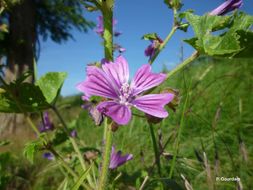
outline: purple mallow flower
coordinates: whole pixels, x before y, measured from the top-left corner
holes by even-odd
[[[39,131],[41,132],[45,132],[51,130],[55,129],[54,128],[53,124],[50,120],[49,117],[48,112],[45,112],[43,115],[43,120],[39,127]]]
[[[128,161],[132,159],[133,159],[133,155],[131,154],[127,154],[123,156],[121,154],[123,153],[120,151],[116,152],[115,149],[115,148],[113,145],[112,148],[110,162],[109,168],[111,169],[115,169],[120,166],[127,162]]]
[[[151,42],[151,43],[145,50],[145,52],[144,52],[147,57],[149,57],[149,60],[151,60],[154,56],[161,43],[164,43],[162,42],[164,41],[159,38],[158,38],[154,40],[150,40]]]
[[[243,2],[242,0],[227,0],[215,9],[208,14],[213,15],[223,15],[227,13],[232,11],[241,7]]]
[[[49,152],[47,152],[43,154],[43,158],[50,160],[54,160],[55,158],[53,154]]]
[[[110,99],[99,103],[97,106],[98,111],[113,119],[117,124],[122,125],[126,124],[130,121],[131,117],[131,107],[134,107],[150,115],[161,118],[164,118],[168,116],[168,112],[164,108],[165,105],[169,103],[173,99],[174,95],[171,93],[155,94],[143,95],[143,92],[154,87],[159,85],[166,79],[166,75],[161,73],[157,74],[151,72],[151,66],[148,64],[143,65],[142,67],[138,69],[130,84],[129,81],[129,70],[127,61],[121,56],[116,58],[115,62],[106,62],[102,65],[102,69],[95,66],[87,66],[87,79],[77,85],[77,89],[84,93],[86,97],[95,96],[99,96]]]
[[[101,16],[98,17],[98,21],[97,28],[95,30],[96,33],[101,36],[103,35],[104,31],[103,17]],[[114,36],[117,37],[121,35],[122,33],[123,32],[115,31],[114,32]],[[113,29],[116,24],[117,24],[117,20],[113,19]]]

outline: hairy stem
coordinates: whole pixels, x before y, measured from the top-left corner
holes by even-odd
[[[102,5],[103,22],[104,26],[104,31],[103,35],[104,41],[104,49],[105,59],[109,61],[113,61],[113,12],[112,10],[113,6],[113,1],[111,1],[112,4],[108,4],[107,2],[103,2]]]
[[[103,15],[104,33],[103,32],[104,44],[104,49],[105,59],[109,61],[113,61],[113,14],[114,0],[108,0],[106,1],[102,1],[101,11]],[[112,144],[112,136],[111,123],[109,126],[106,119],[105,121],[103,142],[105,143],[102,165],[100,176],[99,179],[99,185],[98,189],[101,190],[107,189],[106,188],[109,172],[109,168],[111,152]]]
[[[103,156],[102,167],[100,175],[99,186],[98,190],[102,190],[106,189],[108,176],[109,176],[109,167],[111,154],[112,144],[112,139],[113,133],[111,129],[111,124],[106,124],[105,127],[106,132],[105,135],[106,139],[105,140],[105,144]]]

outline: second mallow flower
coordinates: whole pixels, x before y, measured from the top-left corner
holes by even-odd
[[[133,159],[133,155],[131,154],[127,154],[123,156],[121,155],[122,153],[121,151],[117,151],[116,153],[115,148],[113,145],[112,148],[110,162],[109,168],[111,169],[115,169],[120,166],[122,165],[128,161]]]
[[[165,110],[164,106],[169,103],[173,99],[174,95],[172,93],[152,94],[142,94],[146,91],[161,84],[166,78],[166,75],[162,73],[157,74],[151,72],[151,66],[148,64],[143,65],[142,67],[138,69],[130,84],[129,81],[129,70],[127,62],[123,56],[118,56],[114,62],[106,62],[102,64],[102,68],[94,66],[87,66],[87,76],[86,80],[82,82],[77,85],[77,89],[84,93],[86,97],[96,96],[100,96],[108,99],[102,102],[97,105],[97,109],[102,113],[111,118],[119,125],[124,125],[128,123],[131,119],[131,107],[134,107],[141,111],[153,116],[160,118],[164,118],[168,116],[168,112]]]
[[[159,47],[163,42],[163,40],[158,37],[157,38],[157,39],[150,40],[151,42],[151,44],[146,48],[144,54],[145,52],[145,56],[149,57],[149,61],[150,60],[154,57],[156,52],[159,48]]]

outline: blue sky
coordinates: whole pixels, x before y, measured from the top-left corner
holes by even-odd
[[[116,0],[114,15],[118,22],[116,26],[117,31],[121,31],[124,33],[114,41],[117,42],[127,49],[123,56],[128,60],[130,68],[131,75],[143,64],[148,63],[148,58],[144,56],[144,49],[148,46],[149,42],[140,39],[144,34],[156,32],[163,40],[170,31],[172,22],[172,13],[163,2],[163,0],[138,0],[132,1],[120,0]],[[57,44],[49,40],[41,44],[41,52],[38,64],[38,74],[40,76],[50,71],[64,71],[68,73],[68,76],[62,89],[62,95],[72,95],[78,93],[74,86],[85,79],[85,69],[86,65],[92,62],[101,60],[103,57],[103,48],[101,44],[102,40],[92,29],[87,33],[82,33],[73,29],[72,33],[75,40],[70,40],[61,44]],[[175,67],[179,62],[179,57],[180,47],[182,43],[184,48],[184,58],[188,57],[193,51],[191,47],[182,42],[182,40],[193,36],[193,32],[190,30],[186,33],[179,31],[175,34],[162,53],[158,57],[153,65],[153,70],[156,72],[160,72],[164,64],[170,69]],[[222,0],[183,0],[184,5],[183,10],[190,9],[194,9],[196,14],[203,14],[215,8],[224,1]],[[245,1],[241,10],[253,15],[253,4],[252,0],[244,0]],[[96,22],[99,12],[93,13],[86,12],[85,15],[86,19]]]

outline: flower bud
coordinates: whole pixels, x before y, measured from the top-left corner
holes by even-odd
[[[183,4],[182,5],[181,0],[165,0],[165,3],[172,9],[180,10]]]
[[[114,133],[115,132],[118,130],[119,126],[117,123],[113,122],[111,125],[111,129]]]

